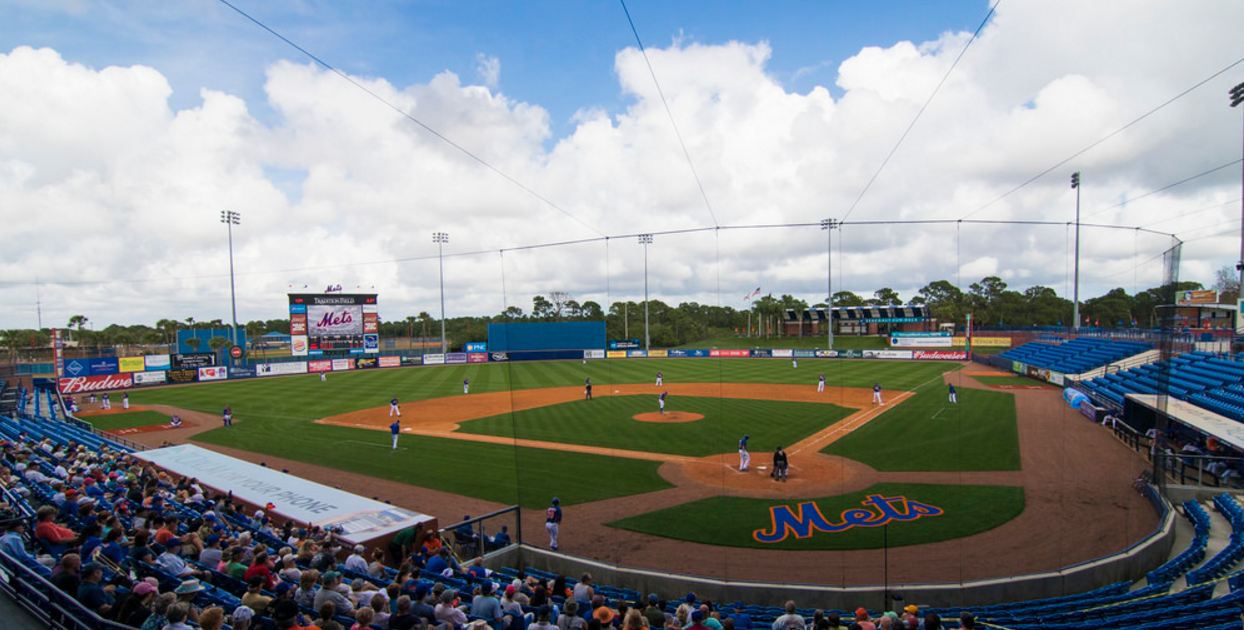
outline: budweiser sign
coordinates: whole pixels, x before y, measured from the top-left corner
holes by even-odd
[[[966,351],[914,351],[913,358],[921,360],[967,360],[967,355]]]
[[[59,379],[58,384],[59,391],[63,394],[72,394],[131,388],[133,384],[132,373],[118,374],[64,378]]]

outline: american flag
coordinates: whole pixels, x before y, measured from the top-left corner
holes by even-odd
[[[761,293],[761,288],[757,287],[755,290],[744,297],[744,301],[748,301],[755,297]]]

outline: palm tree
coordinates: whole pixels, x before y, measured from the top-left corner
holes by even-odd
[[[155,323],[155,328],[163,334],[164,343],[169,344],[173,343],[175,334],[178,326],[178,322],[170,319],[160,319]]]
[[[190,347],[192,351],[197,352],[201,343],[201,339],[195,336],[191,336],[185,340],[186,345]]]

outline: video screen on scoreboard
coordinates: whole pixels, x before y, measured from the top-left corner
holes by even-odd
[[[344,294],[333,293],[329,294],[289,294],[291,351],[294,356],[316,356],[326,354],[359,354],[379,352],[377,294]]]

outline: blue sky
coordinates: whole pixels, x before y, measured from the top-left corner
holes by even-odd
[[[548,108],[555,137],[571,131],[574,111],[594,107],[617,113],[627,104],[612,70],[615,52],[635,44],[620,4],[612,1],[455,2],[451,1],[371,2],[272,1],[236,0],[236,5],[317,55],[353,74],[381,76],[400,86],[425,82],[436,73],[450,69],[466,83],[480,82],[476,70],[479,53],[501,59],[500,91],[512,98]],[[201,86],[243,96],[259,119],[272,122],[262,97],[265,67],[281,58],[304,62],[306,58],[215,0],[169,2],[1,0],[5,20],[0,21],[0,50],[22,45],[55,47],[67,60],[95,67],[140,64],[155,66],[173,83],[172,106],[179,109],[197,105]],[[705,43],[771,41],[774,50],[769,70],[788,90],[805,92],[818,83],[831,88],[838,64],[864,46],[889,45],[900,40],[929,41],[948,31],[973,31],[989,8],[980,0],[925,2],[666,2],[631,0],[628,6],[646,46],[665,47],[675,40]]]

